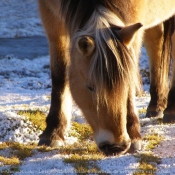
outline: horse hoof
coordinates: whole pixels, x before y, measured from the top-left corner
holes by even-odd
[[[39,146],[50,146],[48,147],[58,148],[64,145],[64,142],[61,140],[54,140],[44,139],[40,139],[38,145]]]
[[[142,141],[140,140],[138,141],[132,142],[129,150],[128,149],[128,153],[132,153],[131,154],[135,153],[140,150],[141,150],[142,145]]]
[[[50,146],[51,141],[48,139],[40,139],[38,143],[38,146]]]
[[[175,115],[172,115],[168,114],[170,115],[165,114],[163,118],[163,123],[175,123]]]
[[[146,116],[147,118],[156,117],[163,117],[163,112],[161,111],[156,112],[158,111],[147,111]]]

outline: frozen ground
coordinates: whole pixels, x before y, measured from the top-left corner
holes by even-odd
[[[0,5],[1,10],[0,15],[0,37],[3,38],[15,37],[24,36],[42,36],[44,33],[42,28],[41,25],[40,19],[38,18],[37,1],[35,0],[1,0]]]
[[[34,142],[38,142],[38,136],[40,132],[30,128],[35,127],[29,122],[24,122],[24,118],[18,115],[17,112],[21,109],[39,109],[47,113],[50,105],[50,97],[51,84],[49,68],[49,57],[48,55],[31,60],[23,58],[22,60],[15,56],[9,55],[0,60],[0,130],[0,142],[9,141],[13,141],[23,143]],[[5,38],[25,36],[40,36],[44,35],[38,15],[37,9],[36,0],[1,0],[0,4],[1,8],[0,19],[0,38]],[[158,170],[156,174],[160,175],[165,174],[171,175],[175,174],[175,125],[157,125],[151,120],[143,117],[145,116],[140,114],[141,122],[145,124],[142,128],[142,135],[154,132],[164,136],[164,139],[159,146],[155,148],[152,152],[161,158],[161,163],[157,166]],[[45,175],[50,174],[67,174],[71,173],[75,174],[74,169],[70,164],[65,164],[63,161],[66,156],[59,154],[55,151],[45,153],[37,153],[33,156],[25,159],[20,166],[20,172],[14,174],[30,174],[34,175],[39,174]],[[119,157],[108,157],[98,162],[98,165],[103,172],[107,172],[111,174],[132,174],[138,167],[138,160],[133,155],[127,154]],[[146,82],[144,86],[146,92],[144,96],[136,99],[138,109],[142,109],[147,107],[149,101],[148,84],[147,85],[148,80],[144,77],[144,82]],[[74,117],[73,119],[77,121],[84,121],[80,111],[74,106],[73,107],[72,113]],[[148,70],[148,65],[145,51],[143,48],[141,63],[141,69]],[[67,137],[65,142],[72,143],[77,139]],[[4,166],[0,163],[0,174]]]

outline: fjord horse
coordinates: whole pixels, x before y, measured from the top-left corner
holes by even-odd
[[[141,143],[140,126],[134,100],[136,92],[139,92],[140,84],[138,61],[141,46],[143,40],[149,56],[151,69],[151,85],[150,89],[151,97],[151,101],[147,113],[148,116],[155,116],[162,115],[165,108],[164,121],[171,121],[175,120],[175,109],[174,111],[175,99],[173,102],[171,97],[175,92],[173,87],[170,91],[169,98],[167,101],[168,92],[168,69],[170,53],[170,43],[173,21],[169,20],[175,13],[175,0],[153,0],[149,1],[131,0],[38,0],[41,17],[49,41],[50,49],[50,62],[52,82],[51,104],[49,113],[46,120],[47,126],[40,138],[39,145],[58,146],[64,142],[64,136],[70,122],[71,112],[71,97],[82,111],[87,121],[92,128],[94,135],[94,139],[100,151],[108,155],[119,155],[128,151],[132,152],[141,148]],[[171,104],[166,109],[167,102]]]

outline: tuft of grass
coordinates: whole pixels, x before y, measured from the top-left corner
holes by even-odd
[[[69,163],[73,165],[77,173],[83,173],[81,172],[88,174],[88,173],[90,169],[92,173],[96,173],[100,172],[100,169],[97,164],[97,161],[103,159],[104,155],[100,152],[98,150],[95,143],[92,140],[92,131],[89,125],[87,124],[81,124],[74,122],[73,121],[71,130],[69,134],[69,135],[77,137],[79,141],[78,142],[73,144],[74,145],[64,145],[66,146],[62,147],[59,149],[59,153],[60,153],[67,156],[66,157],[64,161],[65,163]],[[11,151],[11,155],[18,158],[20,162],[26,158],[32,156],[34,152],[33,150],[37,150],[41,152],[53,151],[52,150],[54,149],[45,146],[37,147],[37,145],[35,144],[23,144],[11,142],[8,142],[0,144],[0,149],[7,149],[7,148]],[[28,111],[24,111],[20,112],[20,116],[25,114],[28,118],[32,115],[36,116],[34,112]]]
[[[83,141],[82,140],[88,139],[92,140],[93,136],[92,137],[93,133],[92,130],[89,125],[90,124],[81,124],[76,122],[72,122],[71,131],[69,133],[70,137],[71,136],[77,137],[79,140]]]
[[[150,153],[143,153],[137,156],[137,157],[139,161],[139,166],[138,170],[132,175],[155,175],[157,170],[157,164],[160,164],[162,159],[156,156],[152,154],[154,153],[148,152]],[[153,134],[148,134],[144,136],[143,140],[146,140],[148,143],[145,149],[147,151],[149,151],[155,148],[155,147],[165,138],[156,133],[151,133]]]
[[[69,163],[73,165],[75,170],[77,174],[87,174],[91,173],[96,174],[106,174],[102,172],[101,171],[97,164],[97,161],[102,159],[105,157],[102,153],[98,151],[96,144],[92,141],[93,134],[91,129],[89,125],[87,124],[81,124],[74,122],[72,122],[72,126],[71,131],[69,134],[70,136],[74,136],[78,138],[79,140],[79,142],[75,143],[72,145],[67,145],[60,150],[61,154],[70,155],[66,158],[64,160],[65,163]]]
[[[18,113],[18,115],[22,115],[28,118],[30,122],[32,122],[36,127],[37,125],[38,129],[42,130],[43,131],[46,127],[46,121],[45,123],[46,116],[44,112],[39,110],[20,110]]]
[[[37,150],[40,152],[49,152],[57,149],[58,148],[54,148],[46,146],[40,146],[36,148],[38,149]]]
[[[96,155],[102,155],[102,153],[98,151],[96,144],[94,142],[90,143],[89,141],[84,141],[80,142],[77,142],[71,145],[67,145],[60,150],[61,153],[67,155],[67,154],[70,155],[74,154],[85,155],[91,155],[91,154],[95,156]]]
[[[151,153],[142,153],[144,154],[140,154],[138,158],[139,160],[139,169],[132,175],[155,175],[157,170],[157,164],[160,164],[161,163],[161,159],[160,158],[156,156]]]
[[[9,158],[1,156],[0,157],[0,162],[4,165],[19,165],[20,163],[20,162],[19,158],[15,157],[11,157]]]
[[[154,149],[158,144],[159,146],[159,144],[164,138],[165,137],[161,136],[157,133],[152,133],[154,134],[148,134],[144,136],[143,140],[149,141],[148,142],[148,144],[145,149],[146,151]]]
[[[73,145],[65,147],[63,152],[64,154],[68,154],[70,156],[64,159],[65,164],[66,163],[69,163],[73,165],[75,170],[77,174],[87,174],[91,173],[100,174],[102,173],[100,169],[97,164],[98,159],[99,160],[101,160],[105,157],[104,156],[101,152],[98,151],[96,146],[95,143],[91,143],[91,144],[86,141],[85,141],[81,144],[77,144],[77,143]],[[72,149],[73,148],[75,149]]]
[[[4,142],[0,144],[0,150],[3,150],[7,148],[8,146],[6,142]]]
[[[147,110],[146,108],[141,108],[143,109],[139,109],[138,112],[140,114],[146,114]]]
[[[68,159],[67,157],[64,161],[65,163],[69,163],[73,164],[74,167],[78,175],[79,174],[83,174],[81,173],[85,174],[94,173],[99,173],[101,172],[100,169],[97,164],[97,161],[102,159],[103,158],[99,155],[86,155],[75,154],[71,155]]]
[[[0,170],[1,175],[12,175],[16,172],[20,172],[20,168],[19,165],[13,165],[15,166],[11,166],[10,169],[6,169],[6,168],[1,170],[1,172]]]
[[[7,166],[10,168],[8,169],[6,168],[1,170],[0,173],[2,175],[10,175],[16,173],[14,172],[19,172],[19,167],[21,163],[21,160],[20,162],[19,158],[12,156],[13,157],[8,157],[0,156],[0,161],[1,165],[0,166]]]
[[[33,154],[33,150],[36,146],[36,144],[31,144],[25,145],[27,144],[22,144],[15,142],[13,143],[12,141],[10,144],[9,142],[9,147],[10,147],[12,151],[11,152],[13,156],[17,157],[21,160],[23,160],[28,157],[31,157]]]
[[[22,144],[15,142],[5,142],[1,144],[0,143],[1,150],[5,149],[10,148],[11,154],[14,157],[18,158],[20,160],[24,160],[24,159],[33,155],[33,149],[37,148],[36,147],[36,144]]]
[[[4,142],[0,144],[0,150],[4,150],[9,149],[6,151],[9,151],[11,156],[12,157],[6,157],[0,156],[0,162],[3,165],[7,165],[8,167],[9,168],[2,169],[0,173],[0,174],[5,175],[11,175],[15,173],[16,172],[20,172],[20,166],[22,162],[25,158],[30,157],[35,153],[34,150],[39,150],[37,151],[43,152],[52,151],[53,149],[54,148],[49,148],[45,146],[39,147],[38,148],[36,144],[22,144],[15,142]],[[1,164],[0,165],[1,167]]]

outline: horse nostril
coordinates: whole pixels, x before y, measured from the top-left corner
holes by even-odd
[[[112,156],[119,155],[127,151],[128,146],[126,145],[122,145],[112,144],[108,142],[104,142],[100,144],[99,147],[100,151],[101,151],[107,156]]]
[[[99,147],[100,150],[107,150],[110,144],[108,143],[110,142],[104,142],[100,144]]]

